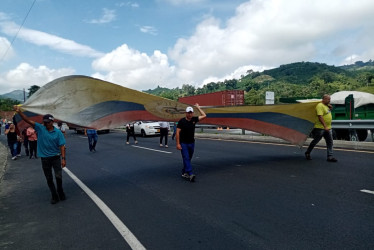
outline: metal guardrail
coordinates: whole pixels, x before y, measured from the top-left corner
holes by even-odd
[[[374,129],[374,120],[333,120],[332,123],[332,128],[335,129]]]
[[[374,120],[333,120],[332,123],[332,128],[335,129],[374,129]],[[220,127],[222,126],[215,125],[201,124],[197,124],[196,127],[199,128],[215,128]]]

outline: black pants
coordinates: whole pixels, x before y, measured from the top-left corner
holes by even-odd
[[[59,155],[51,157],[42,157],[41,159],[43,171],[49,188],[51,192],[53,198],[58,198],[58,195],[62,195],[64,192],[63,193],[62,182],[62,173],[61,160]],[[53,176],[52,169],[54,170],[57,188],[57,191],[53,180]]]
[[[133,140],[136,141],[135,133],[133,132],[127,132],[127,142],[129,142],[130,135],[131,136],[135,139]]]
[[[37,142],[36,140],[34,141],[29,141],[30,154],[30,158],[34,155],[35,158],[37,158]]]
[[[23,145],[24,145],[26,156],[29,156],[29,141],[26,139],[24,139]]]
[[[165,145],[169,144],[168,143],[168,128],[160,128],[160,144],[162,144],[163,138],[164,136],[165,138]]]

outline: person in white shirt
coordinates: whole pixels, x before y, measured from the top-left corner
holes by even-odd
[[[169,129],[170,127],[169,122],[163,121],[158,123],[160,124],[160,147],[164,147],[163,146],[162,142],[164,137],[165,137],[165,146],[167,149],[168,145],[168,135]]]

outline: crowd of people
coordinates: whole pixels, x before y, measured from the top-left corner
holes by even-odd
[[[51,203],[54,204],[66,198],[62,185],[62,169],[66,164],[65,130],[60,121],[55,128],[54,123],[54,117],[49,114],[43,115],[43,124],[38,123],[28,118],[21,110],[20,106],[15,106],[14,109],[28,125],[23,131],[17,131],[17,127],[11,121],[5,124],[5,133],[10,151],[12,160],[16,160],[20,155],[22,143],[25,149],[25,154],[31,159],[41,157],[42,166],[47,183],[52,195]],[[189,181],[194,182],[196,177],[191,162],[194,153],[195,145],[195,140],[194,136],[196,124],[206,118],[205,113],[197,103],[195,106],[199,112],[200,116],[194,116],[194,111],[193,107],[187,107],[185,111],[185,116],[174,124],[174,130],[172,135],[172,139],[176,138],[176,147],[181,153],[183,165],[181,176]],[[321,102],[316,105],[316,120],[312,135],[313,135],[313,140],[305,153],[306,160],[311,160],[311,153],[315,145],[324,137],[327,145],[327,161],[332,162],[337,162],[337,159],[333,157],[333,142],[331,130],[331,114],[330,95],[324,95]],[[168,140],[170,125],[166,120],[160,123],[160,147],[168,147]],[[98,139],[97,130],[93,129],[85,129],[85,134],[88,138],[89,147],[89,151],[96,152],[96,146]],[[129,140],[132,136],[136,145],[138,142],[135,135],[133,124],[127,124],[126,129],[127,135],[126,140],[126,144],[130,144]],[[52,169],[54,170],[57,188],[54,183]]]

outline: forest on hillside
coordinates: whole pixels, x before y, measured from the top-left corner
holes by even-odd
[[[337,67],[320,63],[304,62],[300,62],[283,65],[279,67],[261,72],[256,72],[252,70],[248,70],[246,75],[242,75],[240,79],[225,80],[222,82],[211,82],[197,89],[193,85],[185,84],[180,87],[170,89],[159,86],[153,90],[149,89],[144,92],[170,99],[175,100],[181,97],[209,93],[226,90],[245,90],[245,104],[250,105],[261,105],[265,103],[265,91],[273,91],[275,94],[275,102],[278,103],[280,98],[293,98],[297,97],[308,98],[320,98],[324,93],[331,94],[342,90],[367,92],[374,94],[374,62],[370,60],[366,62],[359,61],[354,64]]]

